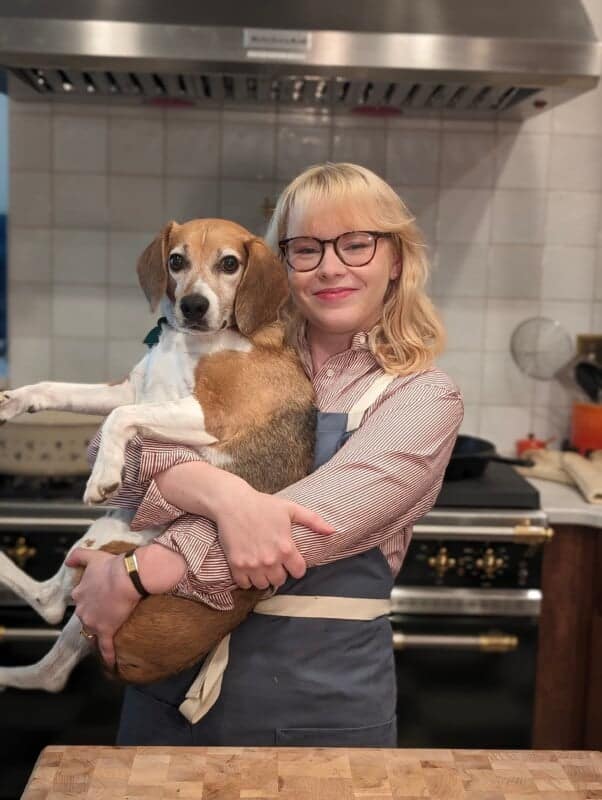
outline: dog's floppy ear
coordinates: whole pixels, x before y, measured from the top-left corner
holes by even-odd
[[[254,238],[246,243],[248,258],[246,268],[237,292],[234,308],[234,315],[237,327],[243,335],[249,336],[262,327],[276,321],[279,308],[288,296],[288,283],[285,270],[280,261],[262,239]]]
[[[139,282],[149,302],[152,312],[156,308],[167,289],[168,274],[166,265],[167,249],[172,228],[177,224],[171,220],[146,248],[138,259],[137,266],[137,271]]]

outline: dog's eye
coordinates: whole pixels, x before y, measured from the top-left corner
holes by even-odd
[[[177,253],[173,253],[169,255],[168,263],[169,267],[174,271],[178,271],[184,268],[186,262],[184,258],[181,254]]]
[[[220,262],[220,267],[223,271],[227,273],[232,274],[238,269],[239,265],[238,259],[232,255],[227,255],[222,258]]]

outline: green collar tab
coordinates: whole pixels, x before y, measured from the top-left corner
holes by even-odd
[[[142,342],[150,348],[158,344],[161,332],[162,325],[167,325],[168,321],[166,317],[159,318],[155,327],[151,329]]]

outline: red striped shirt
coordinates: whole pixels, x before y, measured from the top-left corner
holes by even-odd
[[[361,425],[333,457],[313,473],[277,494],[319,513],[337,531],[329,536],[318,534],[296,523],[292,527],[293,539],[309,567],[338,560],[379,546],[395,575],[401,566],[411,537],[412,525],[431,509],[440,490],[443,477],[463,415],[463,402],[458,388],[445,373],[435,368],[395,379],[366,412]],[[200,459],[199,455],[189,448],[137,437],[129,446],[123,488],[112,504],[138,509],[131,528],[138,529],[169,524],[155,541],[184,555],[189,571],[173,590],[177,594],[192,597],[220,609],[231,609],[234,583],[219,541],[216,524],[204,518],[186,514],[163,499],[152,477],[175,464]],[[354,335],[351,348],[330,358],[314,375],[307,352],[303,359],[315,390],[320,411],[348,412],[382,370],[367,346],[364,333]]]

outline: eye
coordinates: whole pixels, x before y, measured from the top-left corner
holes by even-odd
[[[226,255],[220,260],[219,265],[221,270],[228,274],[232,274],[237,271],[239,265],[239,261],[235,256],[231,255]]]
[[[186,266],[186,261],[183,255],[176,253],[171,253],[168,259],[168,264],[171,269],[175,272],[179,271]]]

